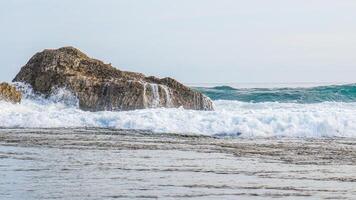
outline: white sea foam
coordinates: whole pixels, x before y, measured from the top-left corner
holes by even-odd
[[[23,127],[27,128],[70,127],[95,127],[129,129],[140,129],[151,130],[155,132],[180,133],[188,133],[208,135],[230,135],[235,136],[241,134],[241,137],[266,137],[275,136],[298,137],[331,137],[335,136],[340,137],[356,137],[356,103],[332,103],[304,104],[282,103],[246,103],[235,101],[215,101],[215,111],[200,111],[186,110],[179,108],[173,108],[167,109],[163,108],[118,112],[86,112],[78,109],[78,105],[76,99],[71,94],[64,90],[59,89],[48,100],[31,94],[31,92],[27,92],[24,99],[21,104],[13,104],[4,102],[0,102],[0,127]],[[26,87],[25,90],[31,90]]]

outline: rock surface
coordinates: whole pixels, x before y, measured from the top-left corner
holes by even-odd
[[[147,77],[140,73],[122,71],[100,61],[89,57],[77,49],[72,47],[64,47],[59,49],[45,50],[34,55],[15,77],[13,81],[18,82],[24,82],[30,84],[35,92],[46,95],[50,95],[55,89],[62,88],[68,89],[74,93],[79,100],[79,105],[81,109],[91,111],[114,110],[128,110],[148,108],[167,107],[184,107],[185,109],[204,110],[213,110],[213,105],[210,99],[202,94],[187,87],[171,78],[165,78],[161,79],[154,77]]]
[[[22,96],[21,92],[17,91],[15,87],[10,85],[7,83],[0,83],[0,100],[3,100],[8,101],[14,103],[20,103],[21,101]]]

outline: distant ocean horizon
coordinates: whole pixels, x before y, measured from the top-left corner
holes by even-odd
[[[354,82],[209,82],[195,82],[197,83],[191,82],[186,82],[185,84],[191,87],[211,87],[224,86],[228,86],[239,89],[242,88],[293,88],[304,87],[302,88],[311,87],[325,86],[336,85],[344,85],[356,83],[356,81]]]

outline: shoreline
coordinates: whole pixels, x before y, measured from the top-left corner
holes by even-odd
[[[336,198],[351,199],[356,197],[354,186],[356,179],[356,139],[285,139],[260,139],[232,139],[164,134],[154,134],[137,131],[98,129],[14,129],[10,130],[0,129],[0,186],[0,199],[18,198],[35,199],[81,199],[120,198],[124,199],[139,198],[192,199],[222,198],[227,199],[247,199],[251,197],[265,199],[277,198],[294,199],[299,197],[318,198]],[[27,188],[28,192],[20,193],[19,188]]]

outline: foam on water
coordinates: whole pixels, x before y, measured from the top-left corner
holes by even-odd
[[[57,127],[94,127],[128,129],[143,129],[163,133],[187,133],[209,135],[226,135],[246,137],[270,137],[274,136],[297,137],[356,137],[356,103],[332,102],[326,102],[314,104],[282,103],[272,102],[254,103],[220,100],[214,101],[216,111],[200,111],[186,110],[179,108],[165,108],[138,110],[121,112],[86,112],[78,109],[78,101],[71,93],[63,89],[59,89],[48,99],[34,95],[30,89],[22,85],[22,89],[26,95],[21,104],[13,104],[5,102],[0,102],[0,127],[44,128]]]
[[[181,108],[161,108],[118,112],[103,111],[99,112],[86,112],[78,109],[78,100],[72,93],[64,89],[56,89],[51,96],[46,98],[33,94],[32,89],[25,84],[17,84],[18,89],[22,90],[24,98],[21,104],[12,104],[0,100],[0,127],[46,128],[57,127],[93,127],[127,129],[143,129],[163,133],[187,133],[209,135],[225,135],[245,137],[271,137],[275,136],[294,137],[356,137],[356,102],[324,102],[311,104],[267,102],[256,103],[224,100],[218,100],[214,101],[216,111],[203,111],[185,110]],[[170,90],[160,85],[150,85],[153,101],[159,101],[159,88],[163,89],[165,93],[166,103],[168,107],[171,103]],[[157,102],[147,102],[146,92],[147,88],[145,84],[144,94],[145,102],[156,107]]]

